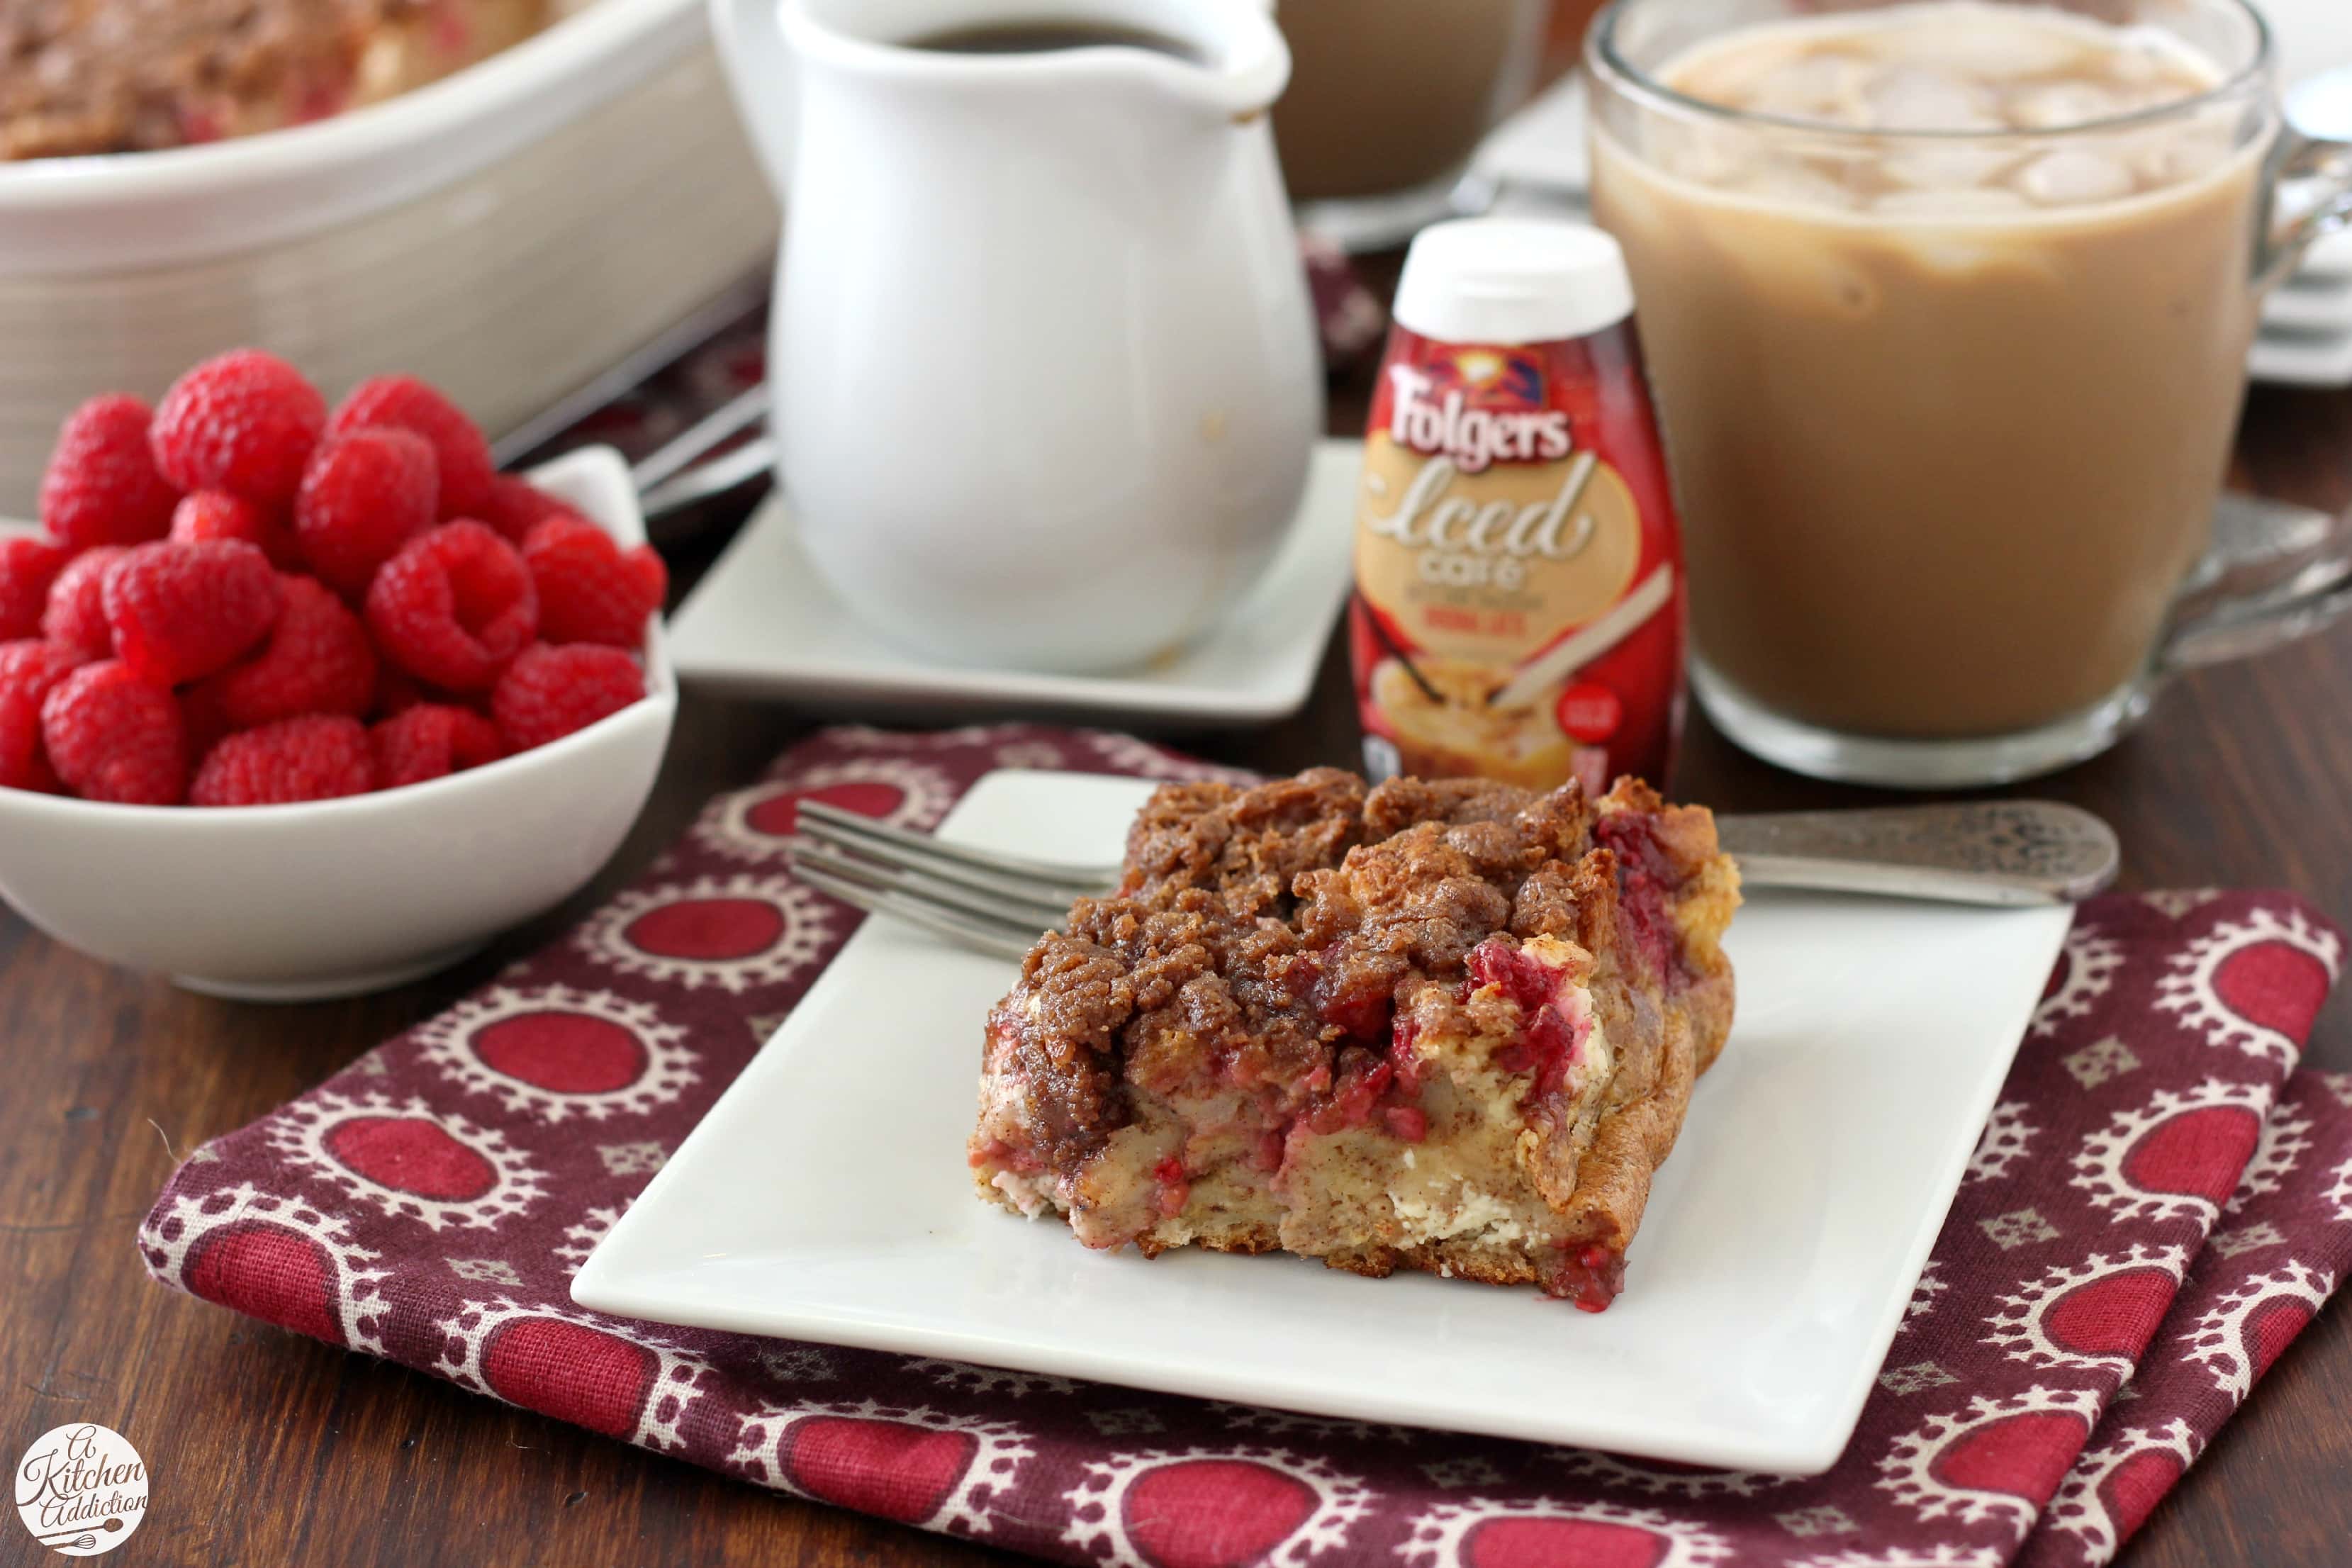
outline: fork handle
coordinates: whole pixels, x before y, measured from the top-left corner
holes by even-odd
[[[2053,802],[1999,800],[1950,805],[1719,816],[1717,823],[1722,847],[1737,858],[1747,885],[1856,892],[1992,906],[2027,906],[2078,901],[2107,887],[2120,868],[2120,846],[2110,826],[2090,812]]]

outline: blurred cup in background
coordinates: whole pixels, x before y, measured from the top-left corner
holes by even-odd
[[[1399,244],[1425,224],[1450,215],[1449,196],[1486,132],[1524,99],[1536,80],[1555,8],[1553,0],[1277,0],[1276,18],[1293,51],[1292,84],[1273,112],[1286,184],[1305,226],[1353,250]],[[1594,0],[1559,0],[1561,11],[1589,15]]]

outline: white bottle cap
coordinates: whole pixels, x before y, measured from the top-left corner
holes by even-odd
[[[1622,252],[1616,240],[1598,228],[1572,223],[1507,218],[1479,218],[1442,223],[1423,230],[1412,243],[1392,310],[1396,321],[1422,336],[1446,342],[1518,344],[1580,338],[1622,321],[1633,312],[1633,293]]]

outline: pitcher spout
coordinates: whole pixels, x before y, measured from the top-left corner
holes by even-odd
[[[1043,87],[1112,89],[1131,105],[1156,102],[1219,119],[1247,121],[1265,113],[1288,82],[1291,57],[1266,0],[1197,0],[1175,9],[1161,0],[1075,0],[997,6],[963,0],[781,0],[782,34],[804,67],[830,68],[852,76],[957,92],[1033,94]],[[1065,34],[1046,47],[925,47],[925,40],[947,35],[984,34],[994,28]],[[718,5],[774,4],[776,0],[713,0]],[[1079,40],[1087,33],[1100,33],[1100,42]]]
[[[1162,9],[1147,4],[1117,7],[1138,12],[1139,25],[1167,32],[1186,46],[1191,58],[1184,59],[1149,51],[1128,51],[1130,58],[1120,62],[1176,101],[1222,119],[1245,122],[1267,112],[1287,85],[1291,68],[1290,53],[1265,0],[1219,0],[1188,8],[1177,26]]]

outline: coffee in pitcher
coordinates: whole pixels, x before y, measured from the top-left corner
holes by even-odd
[[[1201,53],[1187,41],[1154,30],[1101,23],[1080,25],[1042,19],[1032,21],[1003,21],[956,27],[916,37],[904,47],[935,52],[984,55],[1008,55],[1054,53],[1080,48],[1112,47],[1131,47],[1197,62]]]

